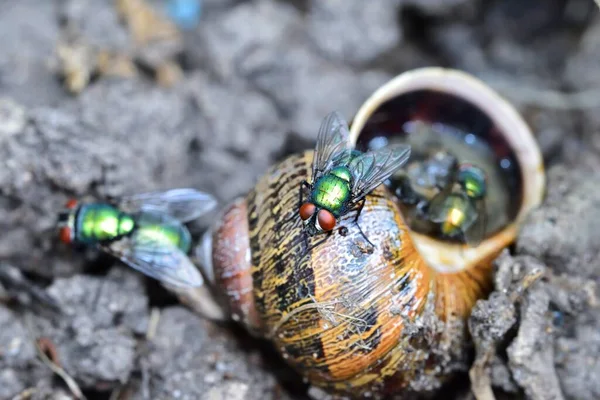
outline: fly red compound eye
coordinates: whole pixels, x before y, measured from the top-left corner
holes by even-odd
[[[336,220],[332,213],[326,210],[320,210],[317,217],[318,224],[321,228],[322,230],[326,231],[330,231],[335,227],[336,221]]]
[[[70,244],[72,240],[71,233],[71,229],[68,227],[63,227],[60,229],[59,236],[60,239],[63,243]]]
[[[72,209],[76,207],[77,203],[78,202],[74,199],[70,199],[66,202],[65,207],[68,209]]]
[[[302,220],[307,220],[312,217],[315,212],[316,208],[315,204],[309,203],[304,203],[300,208],[299,213]]]

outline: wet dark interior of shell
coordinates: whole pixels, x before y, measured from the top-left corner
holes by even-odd
[[[414,231],[453,241],[462,239],[448,238],[431,228],[431,223],[419,218],[418,195],[431,200],[433,195],[439,192],[439,183],[447,177],[453,160],[458,163],[471,163],[483,169],[486,175],[487,193],[485,200],[486,227],[484,237],[489,237],[504,227],[516,217],[522,202],[523,180],[519,163],[500,126],[478,107],[469,101],[451,94],[433,90],[417,90],[396,96],[380,105],[367,120],[357,140],[356,149],[364,151],[396,143],[409,143],[412,147],[411,158],[405,167],[392,176],[385,184],[399,197],[399,203],[408,222]]]

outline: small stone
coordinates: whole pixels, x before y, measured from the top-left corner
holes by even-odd
[[[345,63],[358,64],[366,64],[399,44],[402,40],[402,34],[397,19],[397,1],[383,0],[370,0],[367,6],[362,0],[331,0],[329,1],[312,1],[309,9],[307,30],[314,46],[316,46],[323,57]]]
[[[250,361],[258,355],[253,348],[240,348],[235,338],[229,330],[214,325],[202,319],[183,306],[168,307],[162,311],[157,331],[152,343],[153,351],[147,355],[150,398],[162,399],[173,398],[175,391],[179,392],[178,398],[187,400],[200,399],[233,399],[256,400],[283,398],[290,398],[284,393],[277,393],[275,389],[275,378],[261,366]],[[142,399],[141,391],[135,399]]]
[[[21,132],[24,128],[26,124],[26,113],[24,108],[9,98],[0,98],[0,143],[5,140]]]
[[[214,372],[210,372],[205,375],[204,380],[207,384],[211,384],[216,382],[219,378],[220,374],[218,374]]]
[[[147,300],[140,283],[141,277],[135,270],[122,274],[117,274],[119,279],[112,280],[111,276],[101,279],[96,277],[76,276],[66,279],[57,279],[47,290],[63,308],[71,308],[73,316],[62,320],[58,327],[43,318],[38,319],[39,329],[45,336],[50,337],[57,347],[61,362],[66,371],[72,375],[83,388],[92,387],[99,381],[126,383],[134,366],[136,343],[132,330],[127,323],[130,318],[134,320],[147,315]],[[111,304],[119,306],[111,308]]]
[[[12,369],[0,369],[0,398],[9,399],[15,396],[26,388],[26,384],[22,381],[17,371]]]
[[[203,399],[210,400],[220,400],[224,399],[233,400],[242,400],[246,399],[246,394],[248,390],[248,385],[240,382],[228,382],[216,387],[211,388],[207,394],[201,398]]]

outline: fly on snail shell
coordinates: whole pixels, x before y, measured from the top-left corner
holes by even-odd
[[[358,219],[362,211],[367,195],[407,162],[410,156],[410,145],[398,145],[381,148],[373,151],[361,152],[351,148],[348,125],[339,112],[332,112],[323,120],[318,134],[312,169],[312,183],[304,180],[300,186],[298,213],[304,225],[304,231],[309,235],[326,234],[326,237],[315,245],[320,244],[330,236],[341,217],[353,211],[357,212],[353,221],[369,244],[373,246],[358,224]],[[305,191],[308,191],[308,199],[304,200]]]

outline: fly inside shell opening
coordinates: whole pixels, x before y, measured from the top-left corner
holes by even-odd
[[[521,171],[516,155],[503,134],[502,128],[477,106],[467,100],[445,92],[422,89],[401,94],[380,105],[367,120],[358,137],[356,148],[362,151],[372,150],[395,143],[411,144],[411,158],[405,166],[384,183],[398,198],[398,203],[409,225],[414,231],[451,242],[463,242],[468,241],[457,227],[463,221],[471,223],[470,234],[482,240],[496,233],[516,218],[523,200],[523,192]],[[471,164],[480,168],[485,173],[485,192],[484,203],[474,203],[458,212],[449,205],[462,203],[442,188],[453,185],[452,193],[461,193],[459,180],[452,174],[465,164]],[[480,213],[486,216],[483,225],[476,228],[472,223],[472,213]],[[480,235],[472,233],[473,229],[480,229]],[[466,217],[456,222],[459,214]]]

